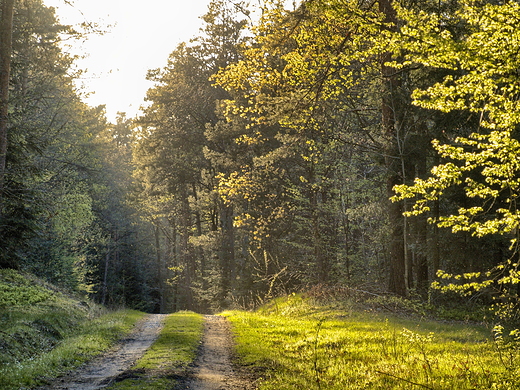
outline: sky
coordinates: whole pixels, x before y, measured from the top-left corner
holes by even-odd
[[[86,56],[77,61],[78,68],[87,70],[78,82],[90,95],[84,99],[90,106],[106,105],[107,116],[108,120],[114,122],[117,112],[126,112],[128,117],[133,118],[138,114],[140,106],[145,104],[144,99],[146,92],[153,84],[145,79],[148,69],[161,68],[165,66],[169,55],[179,43],[184,42],[197,35],[202,25],[201,16],[206,13],[209,0],[43,0],[45,4],[56,8],[56,13],[61,23],[73,25],[87,21],[97,23],[109,31],[103,35],[91,35],[86,42],[75,42],[70,52]]]

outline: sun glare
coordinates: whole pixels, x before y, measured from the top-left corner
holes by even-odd
[[[114,119],[118,111],[126,112],[130,118],[135,116],[143,102],[146,91],[151,85],[145,78],[147,70],[165,66],[169,54],[180,43],[186,41],[195,36],[202,25],[200,18],[206,11],[210,0],[148,0],[145,4],[141,1],[115,0],[44,0],[45,4],[56,8],[56,13],[62,23],[75,25],[87,22],[98,25],[99,29],[107,31],[102,35],[93,34],[84,42],[78,42],[69,50],[84,57],[77,61],[79,68],[88,70],[80,81],[80,87],[90,94],[86,99],[87,103],[94,106],[105,104],[109,121]]]

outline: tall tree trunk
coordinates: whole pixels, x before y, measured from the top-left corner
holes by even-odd
[[[416,243],[416,286],[419,292],[426,297],[430,280],[428,262],[428,224],[426,215],[425,214],[416,217],[415,225]],[[424,178],[427,174],[427,168],[426,153],[416,153],[416,168],[415,177]],[[424,132],[422,132],[421,138],[416,142],[422,151],[428,150],[429,139],[424,136]]]
[[[345,259],[346,277],[349,282],[351,278],[350,269],[351,268],[350,261],[350,240],[349,242],[350,234],[350,220],[347,214],[347,208],[349,204],[348,192],[346,196],[341,192],[341,222],[343,230],[344,239],[344,253]]]
[[[437,224],[438,223],[434,223],[432,229],[431,249],[430,247],[431,255],[431,262],[432,267],[431,271],[432,279],[436,278],[437,272],[441,267],[440,260],[440,230]],[[433,204],[433,213],[432,217],[437,221],[439,221],[440,215],[440,204],[439,200],[435,200]],[[438,153],[434,153],[433,167],[440,164],[440,158]]]
[[[204,250],[201,246],[199,246],[196,254],[199,260],[200,266],[199,273],[202,280],[202,287],[203,291],[206,291],[208,287],[207,282],[205,277],[206,275],[206,270],[207,266],[206,261]],[[203,232],[201,214],[199,210],[195,210],[195,221],[197,232],[198,237],[202,236]],[[198,192],[195,183],[193,183],[192,186],[193,195],[196,203],[198,201]]]
[[[164,268],[163,261],[161,253],[160,236],[160,231],[159,224],[158,220],[154,225],[155,246],[156,254],[156,265],[158,274],[159,290],[159,313],[165,313],[165,278],[163,270]]]
[[[389,198],[394,195],[393,187],[398,184],[402,184],[403,179],[401,174],[402,168],[399,156],[403,154],[399,149],[397,128],[402,125],[398,119],[401,107],[399,92],[401,85],[400,79],[393,69],[384,64],[391,60],[391,53],[383,53],[381,60],[381,70],[384,88],[382,102],[382,125],[387,144],[384,151],[387,174],[387,197]],[[407,275],[404,241],[404,230],[403,207],[402,202],[388,202],[388,213],[390,225],[390,238],[389,253],[390,261],[389,290],[401,296],[407,296],[406,273]],[[385,22],[396,24],[396,14],[390,0],[379,0],[379,9],[385,16]]]
[[[173,283],[171,297],[169,297],[171,301],[171,305],[168,306],[168,309],[171,309],[175,312],[181,309],[179,298],[180,291],[179,286],[181,275],[179,271],[179,253],[177,242],[178,232],[177,221],[174,217],[169,220],[169,225],[171,229],[169,241],[169,249],[170,255],[168,265],[172,268],[171,276]]]
[[[432,250],[431,248],[432,254],[432,276],[435,277],[438,271],[441,267],[440,262],[440,230],[436,223],[433,225]],[[440,216],[440,204],[438,200],[435,200],[433,207],[433,216],[437,222]]]
[[[179,227],[179,245],[180,261],[183,266],[183,280],[181,285],[185,303],[185,308],[189,310],[195,310],[195,303],[193,291],[193,282],[195,278],[196,266],[195,261],[195,257],[193,253],[193,249],[189,241],[191,234],[191,228],[192,224],[191,217],[191,212],[188,194],[188,190],[185,184],[181,184],[179,191],[180,203],[181,208],[180,212]]]
[[[231,290],[232,280],[232,274],[235,264],[235,233],[233,223],[233,216],[234,212],[232,206],[221,204],[220,216],[221,226],[221,244],[219,260],[220,261],[221,283],[220,288],[219,299],[221,306],[225,306],[227,296]]]
[[[108,247],[107,250],[105,257],[104,272],[102,290],[102,295],[101,304],[104,305],[106,304],[106,301],[108,293],[108,272],[110,257],[110,250]]]
[[[3,196],[5,182],[6,162],[8,139],[7,129],[8,125],[9,82],[10,78],[12,43],[13,15],[14,11],[14,0],[3,0],[1,6],[0,29],[0,197]]]

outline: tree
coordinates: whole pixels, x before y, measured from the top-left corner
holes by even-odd
[[[139,122],[142,136],[135,148],[135,157],[139,168],[136,173],[143,185],[141,196],[158,200],[151,203],[152,219],[166,240],[166,249],[158,248],[158,252],[172,270],[175,308],[194,308],[207,302],[207,280],[217,270],[219,290],[218,296],[226,297],[235,248],[231,210],[216,198],[212,181],[216,167],[205,157],[204,149],[208,143],[205,134],[206,128],[217,123],[216,107],[218,100],[227,98],[227,94],[220,88],[213,85],[208,78],[220,68],[236,58],[237,47],[242,39],[242,32],[245,22],[237,18],[233,7],[222,1],[213,1],[203,19],[206,24],[200,36],[180,45],[171,54],[166,68],[149,72],[149,78],[157,84],[148,91],[148,99],[152,102]],[[213,265],[213,253],[218,253],[218,265]],[[207,245],[213,245],[208,251]]]
[[[233,94],[235,99],[229,102],[226,110],[228,121],[239,115],[250,120],[249,131],[242,136],[251,143],[261,143],[270,138],[262,133],[267,124],[278,124],[273,138],[278,142],[264,159],[277,158],[280,165],[290,166],[296,177],[286,179],[294,184],[290,192],[300,194],[298,206],[293,205],[293,210],[298,209],[298,218],[304,217],[313,228],[301,234],[306,242],[312,242],[314,246],[305,250],[314,253],[312,261],[320,281],[328,283],[331,269],[329,264],[336,255],[335,231],[327,230],[334,226],[336,184],[341,181],[335,169],[343,154],[350,154],[348,150],[356,149],[356,153],[370,153],[385,165],[388,197],[393,196],[393,185],[406,181],[419,161],[420,153],[412,152],[415,147],[403,141],[412,133],[419,134],[406,95],[405,74],[395,74],[385,63],[389,58],[389,51],[376,44],[382,32],[395,27],[395,12],[390,2],[381,1],[378,8],[373,3],[305,1],[293,12],[286,12],[278,2],[265,11],[256,31],[255,40],[247,48],[243,60],[231,65],[216,76],[216,80]],[[403,204],[390,204],[386,206],[389,235],[388,259],[390,290],[405,296],[411,284],[406,282],[411,269],[406,259],[408,249],[405,240],[408,233],[402,216]]]
[[[6,167],[6,162],[8,139],[8,118],[9,96],[9,88],[11,61],[12,41],[13,17],[15,0],[3,0],[1,5],[0,26],[0,198],[3,197],[4,180]]]
[[[58,46],[58,34],[67,31],[65,27],[57,25],[52,11],[37,1],[26,1],[14,8],[12,39],[13,52],[10,69],[9,86],[10,96],[6,98],[9,104],[9,119],[8,126],[10,146],[5,157],[5,168],[2,179],[2,205],[0,227],[3,237],[0,257],[2,266],[13,267],[19,266],[19,252],[28,238],[37,228],[36,218],[38,203],[32,199],[38,180],[36,173],[40,165],[34,163],[39,161],[38,152],[45,149],[54,139],[61,124],[62,114],[78,103],[78,99],[73,93],[71,78],[66,74],[70,64],[70,58],[62,54]],[[71,103],[63,106],[64,100]],[[50,106],[51,101],[56,104]]]
[[[411,198],[415,199],[413,208],[407,215],[417,215],[431,211],[433,203],[444,198],[450,190],[461,188],[467,200],[466,205],[447,215],[433,216],[430,221],[442,227],[451,227],[453,232],[464,231],[479,237],[498,234],[510,236],[516,249],[520,213],[517,207],[519,176],[517,131],[520,123],[518,56],[515,49],[520,42],[520,6],[514,2],[480,5],[462,1],[456,12],[450,16],[450,22],[464,26],[463,33],[458,36],[444,26],[443,15],[427,12],[415,12],[400,10],[400,15],[406,22],[399,35],[394,36],[394,47],[403,57],[403,62],[393,64],[397,68],[419,65],[447,71],[443,80],[413,93],[414,103],[419,106],[444,112],[468,112],[477,117],[477,123],[469,136],[455,138],[451,144],[434,141],[434,147],[443,161],[431,169],[431,176],[426,179],[416,179],[414,185],[402,185],[394,187],[398,195],[393,200]],[[481,284],[470,282],[464,284],[464,291],[479,290],[497,281],[504,293],[513,295],[506,285],[518,283],[517,272],[517,262],[510,260],[507,267],[499,266],[496,271],[486,274],[468,274],[469,281],[482,276],[485,280]]]

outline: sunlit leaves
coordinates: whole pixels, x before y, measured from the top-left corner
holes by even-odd
[[[401,56],[402,61],[391,64],[397,68],[421,66],[440,71],[443,76],[442,80],[422,89],[415,90],[412,95],[414,104],[424,108],[447,112],[466,112],[478,119],[478,127],[463,130],[473,132],[468,137],[457,137],[451,145],[434,141],[433,145],[443,162],[434,167],[428,179],[416,179],[413,185],[401,185],[394,188],[397,194],[392,200],[414,199],[413,208],[404,214],[409,216],[429,212],[431,204],[444,198],[448,191],[462,192],[465,198],[455,210],[433,217],[429,220],[441,227],[451,228],[453,232],[469,232],[478,237],[496,234],[517,237],[520,221],[520,211],[517,204],[520,193],[520,143],[516,132],[520,121],[520,57],[517,52],[520,45],[520,5],[514,1],[501,4],[479,4],[464,0],[453,13],[416,12],[400,9],[399,13],[405,24],[400,31],[391,36],[393,50]],[[498,286],[497,295],[500,299],[495,308],[499,316],[514,314],[518,294],[508,292],[508,286],[519,282],[517,266],[510,261],[485,274],[452,275],[441,272],[437,275],[440,280],[432,286],[443,291],[453,291],[463,295],[474,294]],[[518,243],[513,238],[511,249]]]
[[[434,167],[431,171],[431,176],[427,179],[416,179],[413,186],[400,185],[395,187],[397,195],[393,200],[419,197],[407,215],[416,215],[429,210],[429,202],[439,199],[444,193],[446,189],[455,186],[462,186],[467,198],[480,198],[484,205],[467,208],[458,208],[458,214],[440,217],[437,222],[444,227],[450,227],[455,231],[470,231],[479,236],[495,233],[507,233],[513,231],[518,225],[520,221],[516,206],[520,188],[520,143],[516,140],[512,139],[508,131],[492,131],[489,135],[474,134],[469,138],[457,138],[459,145],[442,145],[434,141],[434,146],[441,156],[452,161]],[[498,214],[497,219],[492,218],[484,221],[473,218],[488,209],[493,209]],[[494,207],[496,200],[501,197],[505,198],[502,203],[507,207]]]
[[[372,42],[380,32],[381,16],[374,8],[361,9],[356,2],[309,2],[293,12],[286,11],[278,5],[266,9],[259,23],[254,30],[255,38],[245,49],[243,59],[221,71],[214,78],[215,82],[230,91],[239,92],[244,95],[244,99],[228,101],[228,113],[235,115],[241,113],[249,118],[252,124],[279,122],[288,127],[299,128],[311,118],[318,99],[334,100],[354,86],[363,70],[359,66],[360,62],[376,57],[379,49]]]
[[[414,103],[422,107],[447,112],[458,110],[466,110],[478,114],[481,126],[490,130],[476,132],[468,137],[458,137],[453,145],[443,145],[435,140],[434,147],[445,162],[433,168],[429,179],[416,179],[413,186],[400,185],[395,188],[398,196],[393,200],[418,197],[409,215],[418,214],[429,210],[429,201],[438,200],[448,188],[462,187],[467,198],[480,200],[480,205],[459,208],[456,214],[441,217],[435,222],[444,227],[451,227],[453,231],[469,231],[478,236],[497,233],[509,233],[516,229],[520,222],[516,204],[520,188],[520,144],[513,134],[513,130],[520,122],[520,76],[518,72],[520,61],[516,48],[520,46],[520,5],[511,2],[501,5],[478,5],[463,3],[454,15],[447,19],[435,14],[400,10],[400,15],[408,22],[395,37],[402,38],[399,50],[405,59],[398,67],[416,64],[451,71],[442,81],[422,90],[413,91]],[[456,36],[442,25],[448,23],[465,25],[464,32]],[[493,212],[483,219],[477,217],[487,212]]]
[[[448,273],[438,269],[437,274],[438,280],[432,283],[432,287],[435,289],[441,290],[445,292],[450,291],[455,292],[463,296],[467,296],[486,289],[493,285],[494,281],[489,279],[489,275],[486,275],[479,272],[466,273],[457,275]]]
[[[416,12],[399,8],[400,17],[407,22],[391,40],[393,49],[403,55],[405,61],[394,65],[398,67],[420,64],[424,66],[448,70],[455,72],[445,76],[443,80],[423,90],[416,90],[413,95],[415,104],[428,108],[446,112],[456,110],[469,110],[481,115],[481,124],[490,129],[508,129],[520,122],[520,109],[518,97],[520,90],[518,70],[520,66],[520,58],[515,48],[520,45],[520,4],[513,2],[497,5],[490,4],[478,5],[464,1],[457,11],[451,15],[440,15],[429,12]],[[449,29],[456,24],[465,26],[465,32],[456,37]]]

